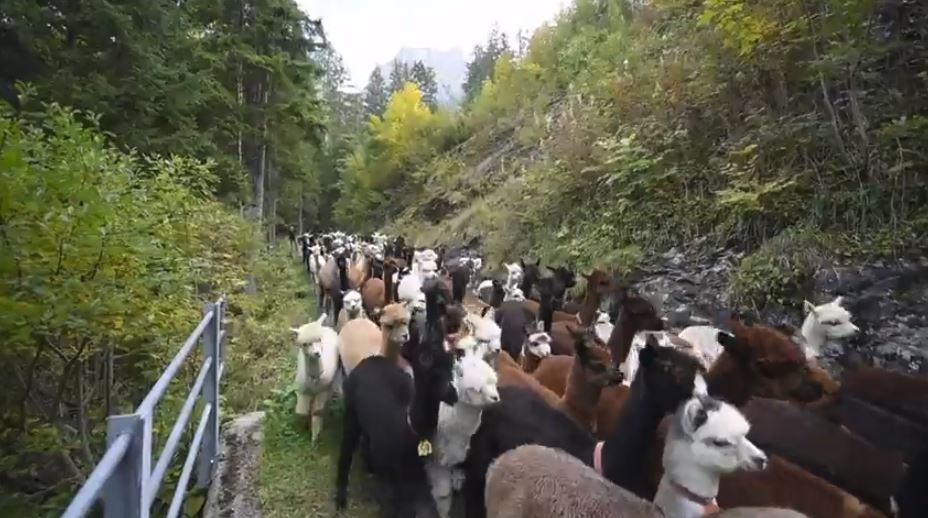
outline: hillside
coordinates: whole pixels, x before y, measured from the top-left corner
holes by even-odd
[[[382,122],[369,127],[343,170],[340,225],[370,230],[389,220],[387,230],[415,234],[421,244],[481,237],[492,261],[526,254],[587,268],[592,262],[629,267],[680,244],[728,245],[749,252],[738,273],[745,301],[761,306],[779,298],[829,257],[889,255],[917,249],[926,231],[926,137],[928,97],[923,66],[927,59],[925,7],[847,0],[839,12],[826,5],[791,1],[695,3],[667,0],[636,8],[618,0],[579,0],[551,26],[537,30],[522,57],[503,56],[496,63],[493,76],[461,116],[426,115],[401,105],[412,99],[395,96]]]
[[[463,52],[459,49],[442,50],[425,48],[409,48],[403,47],[392,60],[379,66],[384,77],[389,77],[394,60],[403,63],[413,63],[419,60],[435,71],[436,78],[439,85],[438,92],[438,100],[440,105],[445,106],[457,105],[463,97],[463,92],[461,86],[465,79],[466,73],[466,61]]]

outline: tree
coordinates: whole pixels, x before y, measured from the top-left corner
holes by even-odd
[[[385,80],[379,67],[375,67],[370,76],[364,92],[364,110],[367,115],[374,115],[378,116],[382,115],[386,107],[389,97]]]
[[[392,94],[401,90],[410,79],[410,70],[408,64],[395,59],[392,64],[389,81],[389,93]]]
[[[465,98],[468,102],[472,101],[479,93],[485,79],[491,79],[496,61],[502,54],[510,50],[508,39],[505,33],[494,27],[489,36],[485,47],[479,45],[475,46],[473,60],[467,64],[466,80],[462,85],[465,94]]]
[[[410,71],[410,80],[417,85],[422,94],[423,101],[433,110],[437,108],[437,103],[438,85],[436,79],[434,70],[430,67],[426,66],[422,61],[417,60],[413,65]]]

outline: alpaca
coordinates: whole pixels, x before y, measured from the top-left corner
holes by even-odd
[[[371,356],[362,361],[349,375],[345,383],[342,439],[337,470],[335,500],[337,510],[342,511],[347,507],[347,486],[353,455],[363,435],[368,443],[365,449],[373,473],[392,487],[391,502],[396,516],[409,517],[422,513],[433,514],[435,504],[430,492],[424,465],[424,457],[432,454],[432,440],[438,425],[440,403],[452,405],[458,400],[453,383],[453,357],[444,347],[445,331],[443,320],[450,299],[434,279],[422,286],[427,298],[426,322],[423,332],[403,345],[402,353],[414,371],[413,384],[392,359],[381,356]],[[392,308],[384,310],[383,323]]]
[[[452,490],[461,488],[463,472],[455,468],[465,461],[469,449],[471,436],[478,429],[483,408],[499,401],[496,374],[490,365],[480,356],[473,352],[477,341],[472,337],[465,337],[461,341],[454,367],[453,384],[457,394],[457,403],[450,405],[444,403],[440,406],[438,425],[435,435],[434,453],[427,461],[426,468],[439,513],[442,518],[447,518],[450,513]]]
[[[485,516],[484,491],[487,470],[492,461],[500,455],[521,445],[532,443],[562,449],[590,466],[606,467],[604,474],[610,481],[637,493],[646,491],[644,472],[646,456],[662,418],[692,396],[702,369],[696,360],[674,349],[650,345],[641,351],[641,366],[631,387],[631,394],[613,428],[614,432],[606,441],[599,443],[571,418],[556,410],[530,390],[520,387],[504,387],[500,388],[501,402],[485,409],[480,426],[472,439],[464,490],[467,516],[473,518]]]
[[[767,464],[767,456],[746,437],[751,426],[745,417],[734,407],[724,402],[699,393],[682,405],[675,414],[667,437],[663,455],[664,472],[654,499],[655,504],[667,518],[698,518],[719,510],[716,501],[721,475],[739,470],[763,470]]]
[[[297,346],[297,365],[295,383],[297,388],[296,415],[306,417],[311,431],[311,441],[315,443],[321,430],[324,408],[333,388],[338,384],[339,371],[338,366],[338,336],[335,331],[323,325],[326,315],[322,314],[318,320],[289,330],[295,334]]]
[[[523,280],[524,276],[523,268],[517,263],[508,263],[510,264],[503,263],[507,271],[506,280],[504,285],[506,289],[510,290],[514,288],[519,287]],[[525,291],[523,287],[523,292]]]
[[[493,318],[501,329],[501,346],[514,360],[519,358],[525,339],[535,328],[534,324],[535,316],[518,301],[504,301],[494,310]]]
[[[369,320],[363,318],[348,321],[339,333],[339,356],[346,375],[350,375],[354,368],[367,358],[373,356],[382,355],[386,352],[396,350],[409,339],[409,320],[405,308],[398,304],[391,304],[385,308],[381,317],[381,329]]]
[[[503,300],[506,301],[511,301],[524,302],[526,299],[525,295],[519,287],[515,286],[505,290],[506,294]]]
[[[610,336],[614,327],[614,325],[610,322],[608,313],[597,310],[594,322],[594,328],[598,339],[604,343],[608,342]],[[578,314],[578,323],[579,321],[579,312]]]
[[[465,317],[465,322],[472,329],[470,334],[474,336],[474,348],[479,351],[480,357],[488,360],[493,360],[501,349],[501,336],[502,332],[499,326],[491,319],[479,316],[472,313],[468,313]]]
[[[336,330],[340,331],[345,324],[350,320],[354,320],[360,318],[364,318],[363,306],[362,301],[362,297],[360,293],[354,290],[349,290],[342,295],[342,309],[338,316]]]
[[[831,302],[817,306],[807,301],[803,301],[803,306],[807,314],[801,329],[803,339],[805,343],[804,351],[808,360],[814,360],[821,356],[823,349],[828,343],[840,341],[851,337],[858,333],[860,329],[851,322],[852,315],[842,305],[844,297],[838,296]]]
[[[615,292],[615,285],[610,277],[600,270],[595,270],[589,275],[585,275],[587,287],[580,312],[575,316],[564,314],[566,318],[562,321],[554,322],[554,297],[551,279],[543,279],[540,286],[541,296],[541,302],[539,310],[539,319],[544,320],[545,330],[551,334],[553,354],[572,355],[572,340],[567,327],[577,321],[586,328],[593,325],[596,312],[605,296],[612,296]]]
[[[535,372],[542,361],[551,355],[551,336],[539,329],[537,332],[529,334],[523,346],[521,358],[521,366],[523,371],[527,374],[531,374]]]
[[[696,518],[717,510],[695,501],[695,492],[684,488],[686,483],[712,494],[713,483],[717,487],[720,474],[738,469],[762,469],[767,457],[744,437],[749,427],[746,420],[731,405],[699,395],[682,406],[675,416],[677,433],[668,438],[667,473],[662,481],[662,488],[653,504],[612,483],[578,459],[558,450],[538,445],[521,446],[504,454],[495,461],[488,470],[485,497],[488,514],[492,516],[535,518],[573,517],[604,518],[610,517]],[[745,515],[766,517],[799,515],[781,514],[781,510],[751,509],[752,514]]]
[[[633,378],[638,367],[638,353],[646,344],[646,335],[650,334],[654,335],[659,345],[663,347],[674,347],[679,350],[690,354],[696,358],[702,360],[693,347],[687,342],[672,334],[662,331],[655,332],[651,331],[646,331],[635,334],[627,356],[621,367],[621,370],[625,379],[624,384],[628,385]],[[704,367],[707,365],[703,363]]]

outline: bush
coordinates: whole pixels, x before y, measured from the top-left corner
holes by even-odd
[[[255,228],[209,196],[216,179],[211,164],[180,157],[143,157],[114,149],[94,126],[77,121],[94,117],[51,104],[39,112],[15,114],[0,106],[0,337],[0,356],[9,373],[0,384],[0,469],[3,473],[3,492],[55,509],[68,500],[77,482],[87,474],[102,454],[106,414],[132,411],[200,318],[202,303],[242,288],[251,255],[257,248]],[[159,411],[173,416],[182,398],[172,390]],[[178,378],[190,381],[198,363],[190,360]],[[170,422],[156,420],[156,434],[163,434]],[[113,384],[105,384],[107,364],[113,365]],[[183,380],[172,386],[185,393]]]

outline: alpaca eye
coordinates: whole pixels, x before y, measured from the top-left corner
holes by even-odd
[[[710,444],[714,446],[719,448],[723,448],[732,446],[732,442],[722,439],[712,439],[711,441],[710,439]]]

